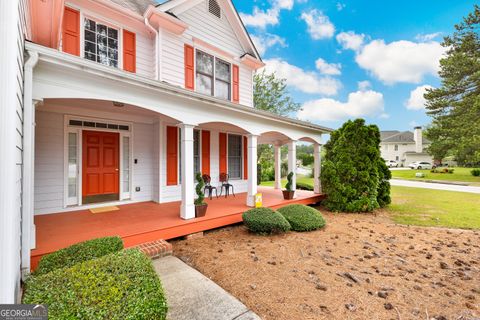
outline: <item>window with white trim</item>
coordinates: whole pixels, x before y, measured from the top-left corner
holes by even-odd
[[[231,179],[242,179],[242,136],[240,135],[228,134],[228,143],[227,147],[228,151],[228,174]]]
[[[196,50],[196,90],[201,93],[213,96],[227,100],[230,100],[231,94],[231,64],[213,56],[199,50]]]
[[[119,31],[104,24],[100,23],[88,18],[84,18],[84,57],[89,60],[98,62],[108,66],[118,67],[118,57],[119,35]]]

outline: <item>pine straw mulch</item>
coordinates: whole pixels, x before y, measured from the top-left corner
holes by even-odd
[[[203,273],[240,300],[264,319],[461,319],[480,319],[480,231],[434,228],[412,227],[393,224],[384,212],[375,214],[324,214],[328,225],[323,230],[305,233],[292,232],[284,235],[262,236],[251,234],[241,225],[219,229],[205,234],[204,238],[173,241],[174,254]]]

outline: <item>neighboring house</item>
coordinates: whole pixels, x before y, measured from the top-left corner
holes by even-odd
[[[401,132],[399,131],[381,131],[381,141],[380,145],[382,158],[386,160],[394,160],[398,162],[400,166],[407,166],[411,163],[417,161],[425,161],[432,162],[432,158],[425,150],[431,142],[422,136],[422,127],[415,127],[414,132],[408,131]]]
[[[31,249],[36,248],[35,216],[59,213],[64,217],[71,211],[108,204],[115,205],[144,202],[173,203],[179,222],[195,218],[194,197],[194,172],[211,175],[212,184],[218,185],[220,173],[228,173],[237,193],[245,193],[245,206],[253,206],[257,187],[256,149],[259,143],[274,144],[276,151],[276,187],[280,188],[280,145],[289,145],[289,171],[295,171],[296,141],[312,142],[315,147],[315,192],[320,194],[320,143],[322,134],[330,132],[328,128],[271,114],[253,108],[253,73],[264,65],[231,0],[170,0],[158,5],[154,0],[10,0],[0,2],[1,71],[0,76],[1,117],[0,122],[0,225],[2,262],[0,266],[0,303],[13,303],[19,291],[21,272],[29,273]]]

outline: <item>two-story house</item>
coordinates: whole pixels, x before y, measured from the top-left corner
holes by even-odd
[[[422,131],[422,127],[416,126],[413,132],[409,131],[381,131],[381,139],[380,148],[382,157],[386,160],[394,160],[401,166],[408,166],[411,162],[422,161],[432,162],[432,156],[428,154],[425,150],[430,144],[429,140],[423,137]]]
[[[170,238],[192,231],[199,231],[239,221],[241,212],[254,204],[257,187],[256,144],[265,143],[276,145],[276,187],[280,189],[280,145],[289,144],[289,171],[295,172],[296,141],[307,141],[315,145],[315,193],[320,193],[320,137],[331,130],[317,125],[271,114],[253,108],[253,74],[264,65],[232,2],[228,0],[169,0],[159,4],[152,0],[11,0],[0,2],[0,37],[1,43],[0,96],[1,106],[0,129],[0,232],[1,236],[0,303],[13,303],[20,284],[21,270],[27,273],[31,267],[32,251],[36,258],[68,244],[66,238],[75,240],[121,232],[128,227],[138,233],[147,234],[141,227],[170,222],[149,233],[151,237]],[[213,217],[195,218],[195,176],[196,171],[211,176],[211,184],[218,186],[220,174],[227,174],[237,194],[236,214],[212,222]],[[118,211],[96,216],[87,209],[106,206],[114,206]],[[189,231],[171,232],[172,227],[190,225]],[[175,213],[170,221],[162,215],[167,211]],[[264,204],[277,198],[264,194]],[[130,233],[126,245],[136,245]],[[235,205],[225,202],[225,210]],[[151,214],[148,219],[143,214],[149,210]],[[106,223],[106,215],[113,217]]]

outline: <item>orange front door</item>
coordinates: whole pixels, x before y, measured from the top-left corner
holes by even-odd
[[[100,202],[105,201],[118,200],[119,188],[119,133],[92,131],[83,131],[83,142],[82,181],[82,194],[84,203]]]

